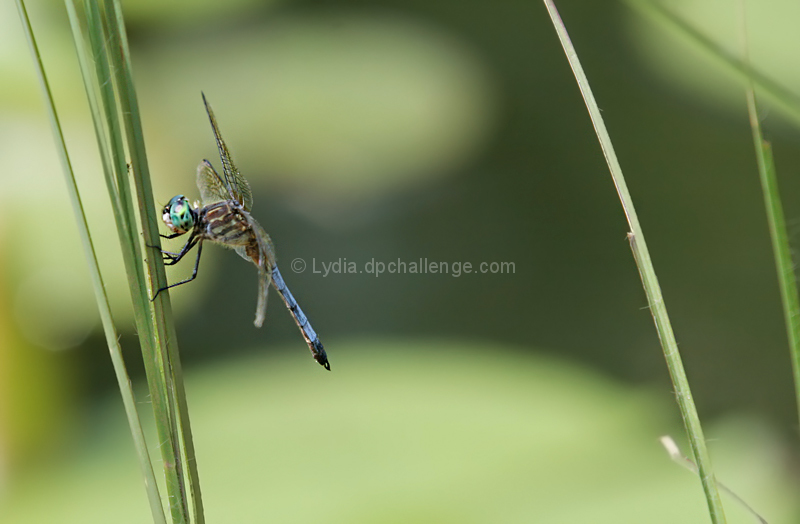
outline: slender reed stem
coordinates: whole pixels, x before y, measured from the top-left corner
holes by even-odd
[[[84,0],[85,30],[71,0],[66,1],[102,160],[106,182],[115,210],[115,218],[132,299],[137,331],[139,335],[166,483],[167,503],[173,523],[204,522],[198,476],[175,332],[168,295],[162,293],[156,301],[150,301],[152,291],[167,284],[159,247],[160,243],[137,99],[133,83],[129,50],[120,8],[114,0]]]
[[[699,419],[661,291],[640,224],[620,166],[601,114],[570,38],[552,0],[544,1],[572,69],[588,110],[629,224],[630,230],[628,236],[655,323],[693,454],[698,465],[700,479],[705,493],[713,524],[721,524],[726,521]]]
[[[748,112],[757,160],[760,179],[776,267],[791,358],[795,386],[796,406],[800,421],[800,301],[788,237],[784,213],[782,207],[776,172],[770,143],[764,140],[759,119],[753,80],[751,78],[746,89]],[[745,64],[749,62],[745,37],[744,48]],[[744,27],[743,34],[747,35]]]

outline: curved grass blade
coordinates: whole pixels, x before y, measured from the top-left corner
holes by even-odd
[[[665,304],[639,221],[611,141],[593,94],[569,36],[552,0],[544,1],[572,69],[588,110],[629,224],[630,230],[628,236],[656,326],[694,457],[697,463],[712,522],[718,524],[726,522],[723,510],[700,422],[668,315]]]
[[[86,25],[86,31],[81,26],[72,0],[66,0],[85,87],[90,105],[107,186],[112,200],[119,205],[115,210],[115,220],[133,304],[134,317],[140,341],[150,392],[151,405],[155,416],[155,422],[165,475],[167,496],[173,523],[185,522],[184,513],[175,502],[181,499],[178,487],[181,481],[174,467],[176,461],[169,425],[162,422],[170,418],[166,396],[166,388],[150,378],[158,375],[152,358],[145,356],[153,353],[153,338],[149,323],[148,304],[141,300],[139,289],[143,286],[144,276],[140,261],[141,257],[138,239],[133,229],[136,220],[127,179],[126,151],[120,130],[118,113],[115,109],[115,98],[105,43],[106,37],[102,28],[98,6],[92,2],[84,2]],[[89,50],[84,37],[84,32],[89,36]],[[86,67],[89,63],[95,67]]]
[[[758,166],[759,175],[769,227],[777,273],[791,358],[795,388],[796,406],[800,421],[800,301],[788,237],[785,218],[781,202],[771,145],[763,137],[758,116],[758,111],[753,81],[749,81],[746,91],[748,111]],[[749,61],[745,46],[745,62]]]
[[[109,27],[110,43],[115,52],[111,54],[113,68],[115,73],[122,118],[130,153],[141,228],[146,245],[154,246],[160,244],[160,239],[152,189],[137,98],[133,81],[131,61],[125,28],[118,0],[105,0],[104,4]],[[189,488],[188,501],[191,505],[195,522],[203,524],[204,517],[197,465],[193,442],[180,360],[170,304],[166,295],[154,301],[148,300],[147,287],[142,287],[144,297],[151,308],[155,341],[164,366],[166,383],[175,416],[172,422],[178,438],[176,451],[180,453],[182,458],[176,465],[184,467],[181,476],[185,475]],[[160,289],[168,284],[160,250],[154,250],[155,256],[148,256],[145,260],[150,290]],[[187,503],[185,488],[182,502]]]
[[[118,342],[118,336],[113,320],[103,280],[99,270],[95,252],[79,193],[72,169],[62,131],[42,62],[23,0],[17,0],[17,4],[31,52],[37,67],[37,71],[43,93],[45,98],[53,132],[63,170],[67,183],[67,187],[87,260],[98,306],[112,361],[139,461],[145,480],[145,485],[154,522],[159,523],[166,523],[154,473],[150,459],[133,392]]]

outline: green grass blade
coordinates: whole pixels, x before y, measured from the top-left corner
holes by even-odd
[[[167,338],[160,335],[153,323],[153,306],[149,299],[149,283],[143,266],[137,215],[129,180],[129,173],[135,180],[138,173],[147,168],[146,159],[140,152],[131,150],[133,146],[128,140],[127,129],[123,132],[127,109],[122,107],[124,95],[119,92],[120,86],[118,79],[120,72],[120,39],[117,25],[109,21],[107,11],[95,0],[84,0],[88,30],[98,77],[100,81],[100,93],[105,113],[105,121],[110,129],[114,174],[128,228],[124,233],[122,243],[131,260],[128,268],[131,293],[155,418],[158,441],[166,444],[161,447],[170,512],[174,523],[189,522],[184,472],[174,395],[171,367],[163,341]],[[130,173],[124,161],[126,143],[131,154]],[[146,239],[150,245],[159,245],[150,234]],[[148,263],[153,263],[157,257],[149,256]]]
[[[116,182],[113,176],[112,153],[109,144],[108,131],[103,125],[102,110],[95,90],[86,89],[87,96],[93,123],[108,193],[112,201],[112,210],[118,228],[118,232],[127,231],[129,227],[126,220],[126,216],[122,213],[122,206],[117,189]],[[99,84],[89,63],[91,55],[85,48],[86,43],[81,36],[83,32],[81,27],[79,18],[72,0],[67,0],[65,3],[71,27],[82,77],[85,85],[95,85]]]
[[[117,380],[143,475],[154,522],[159,524],[166,523],[160,496],[137,409],[133,391],[118,341],[118,335],[114,325],[104,283],[100,271],[91,237],[60,124],[42,62],[23,0],[17,0],[17,5],[31,52],[37,67],[37,71],[43,93],[45,98],[53,132],[79,231],[89,267],[99,311]]]
[[[113,103],[115,97],[113,86],[110,80],[110,71],[103,33],[100,29],[100,15],[95,2],[84,1],[84,9],[87,21],[87,33],[90,43],[92,63],[95,67],[95,73],[90,78],[95,89],[87,90],[88,96],[99,100],[100,121],[95,122],[95,128],[106,129],[104,148],[110,161],[107,182],[114,190],[113,200],[119,207],[118,211],[122,218],[122,231],[129,241],[124,243],[123,248],[126,252],[124,257],[132,270],[137,257],[135,250],[137,246],[132,241],[134,233],[132,224],[129,192],[128,185],[125,181],[126,163],[126,154],[119,123]],[[128,271],[129,278],[135,278],[136,271]]]
[[[773,249],[784,314],[788,340],[790,348],[799,420],[800,418],[800,301],[783,210],[781,202],[771,145],[763,138],[758,116],[755,94],[751,83],[747,90],[747,100],[748,110],[758,164],[758,168]]]
[[[132,170],[142,231],[147,245],[158,246],[160,241],[144,141],[133,77],[127,38],[118,0],[104,0],[111,40],[109,44],[120,52],[112,54],[112,62],[115,73],[124,126],[130,151]],[[178,466],[188,466],[186,470],[178,473],[187,475],[189,494],[195,521],[201,524],[204,520],[198,474],[176,337],[167,293],[151,303],[154,333],[165,363],[165,369],[171,371],[166,376],[168,390],[172,395],[171,401],[177,416],[173,421],[179,426],[174,428],[180,440],[178,444],[183,460],[178,461]],[[153,249],[153,256],[146,257],[146,264],[150,289],[155,290],[166,286],[167,281],[159,250]]]
[[[657,329],[684,423],[706,497],[712,522],[718,524],[726,522],[723,510],[700,422],[662,295],[641,227],[638,220],[633,203],[601,114],[574,48],[552,0],[544,1],[572,69],[585,102],[613,179],[630,227],[629,239]]]
[[[137,227],[141,216],[146,231],[145,242],[150,245],[159,245],[148,179],[149,210],[142,206],[142,191],[137,174],[147,169],[143,143],[131,139],[131,120],[138,120],[138,110],[128,103],[130,88],[121,78],[131,78],[127,62],[120,60],[122,45],[115,12],[104,9],[94,0],[84,0],[89,50],[71,0],[66,0],[71,20],[104,168],[108,187],[117,206],[115,216],[133,303],[136,324],[140,339],[158,440],[165,474],[167,501],[173,523],[190,522],[185,483],[186,446],[179,421],[189,417],[180,411],[181,402],[175,398],[177,389],[174,379],[174,367],[181,367],[171,359],[167,342],[175,339],[171,318],[163,311],[155,313],[149,295],[153,278],[166,282],[161,256],[147,257],[148,270],[146,275],[143,259],[141,241],[142,233]],[[139,206],[134,204],[129,175],[133,177]],[[126,160],[128,152],[131,157],[130,174]]]
[[[91,111],[108,191],[112,200],[115,220],[132,298],[134,315],[143,355],[152,354],[152,335],[150,334],[146,302],[136,293],[142,286],[142,273],[135,252],[138,247],[137,238],[132,230],[136,223],[127,182],[119,173],[122,169],[128,170],[124,162],[125,152],[116,111],[113,85],[109,77],[110,70],[104,46],[105,37],[103,33],[90,35],[91,44],[89,49],[72,0],[65,1],[69,15],[84,83]],[[156,420],[156,425],[159,442],[164,442],[170,439],[169,425],[158,422],[169,418],[165,396],[166,387],[149,379],[158,375],[154,359],[145,357],[144,362],[147,375],[152,407]],[[84,3],[87,25],[95,28],[95,34],[100,23],[100,15],[96,5]],[[177,474],[165,465],[166,486],[169,500],[180,500],[171,487],[179,484]],[[163,464],[168,465],[175,463],[172,446],[159,445]]]

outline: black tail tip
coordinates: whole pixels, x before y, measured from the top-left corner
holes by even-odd
[[[313,355],[316,361],[321,365],[327,370],[330,371],[330,364],[328,360],[327,355],[321,343],[318,339],[313,345]]]
[[[319,364],[323,366],[326,370],[330,371],[331,367],[326,355],[324,353],[322,354],[315,357],[315,358]]]

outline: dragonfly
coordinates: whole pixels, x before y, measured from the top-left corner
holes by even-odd
[[[277,290],[301,332],[315,360],[326,369],[330,371],[330,365],[325,351],[319,338],[288,288],[277,266],[274,246],[269,236],[250,213],[253,203],[252,191],[249,184],[236,167],[229,150],[222,138],[214,114],[203,93],[201,94],[214,134],[222,165],[223,176],[219,175],[210,162],[204,159],[197,168],[196,182],[201,196],[202,206],[197,202],[192,203],[183,195],[176,195],[162,209],[162,220],[172,233],[161,237],[171,239],[189,233],[188,239],[178,253],[161,250],[165,265],[175,265],[196,246],[197,254],[194,269],[191,277],[158,290],[153,299],[162,291],[193,281],[197,276],[204,241],[209,241],[235,250],[241,257],[255,265],[258,271],[258,299],[254,325],[260,328],[265,320],[268,293],[270,284]]]

